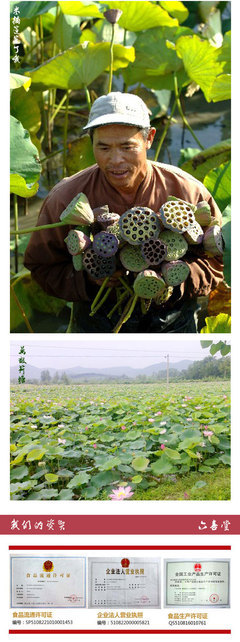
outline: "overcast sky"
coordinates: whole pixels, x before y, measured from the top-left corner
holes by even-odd
[[[135,368],[143,368],[149,365],[165,361],[168,353],[170,364],[184,359],[193,360],[203,359],[209,355],[209,349],[202,349],[199,338],[189,339],[185,335],[180,339],[174,336],[166,340],[165,336],[153,335],[110,335],[106,336],[98,335],[81,335],[76,339],[74,335],[65,340],[61,335],[57,341],[55,337],[47,339],[41,335],[32,338],[22,336],[20,340],[11,340],[11,366],[18,365],[18,355],[20,346],[24,345],[26,352],[25,360],[29,364],[42,369],[48,368],[65,369],[78,366],[96,369],[126,365]]]

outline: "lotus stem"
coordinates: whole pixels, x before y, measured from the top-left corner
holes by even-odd
[[[106,291],[104,295],[100,301],[91,312],[90,315],[90,316],[94,316],[94,315],[101,306],[102,308],[103,303],[105,302],[109,295],[112,290],[112,287],[109,287]]]
[[[52,122],[55,118],[59,110],[60,110],[67,98],[67,93],[65,93],[63,97],[57,106],[55,110],[51,116],[50,121],[48,122],[52,123]]]
[[[124,290],[121,295],[118,299],[116,304],[114,306],[110,311],[107,316],[110,320],[115,311],[121,304],[124,299],[128,294],[129,293],[125,290]]]
[[[93,311],[101,296],[101,295],[109,280],[110,276],[107,276],[104,280],[100,288],[99,289],[97,294],[93,302],[92,303],[91,308],[91,312]]]
[[[171,123],[172,118],[176,108],[177,103],[176,98],[173,104],[171,112],[163,131],[162,136],[161,136],[155,153],[154,160],[155,161],[157,161],[159,155],[165,138],[166,136]]]
[[[51,229],[65,226],[65,228],[68,224],[63,221],[52,224],[44,225],[26,229],[22,230],[16,229],[14,231],[10,231],[10,235],[19,235],[28,234],[37,231],[39,231],[47,229]]]
[[[44,60],[44,45],[43,28],[42,15],[39,15],[39,24],[40,42],[41,60],[41,64],[43,64]]]
[[[118,279],[120,282],[128,292],[132,295],[133,295],[133,290],[124,279],[120,276],[119,275]]]
[[[73,324],[74,318],[74,302],[72,302],[71,305],[71,309],[69,323],[67,328],[66,333],[72,333]]]
[[[12,284],[10,284],[10,289],[14,298],[15,301],[20,311],[26,326],[27,326],[27,328],[30,333],[34,333],[34,332],[31,326],[24,310],[15,292],[14,288]]]
[[[121,329],[123,324],[126,323],[131,316],[134,309],[138,300],[138,295],[134,295],[127,303],[125,307],[124,311],[118,323],[115,327],[113,331],[115,333],[119,333],[120,329]]]
[[[16,230],[18,226],[18,201],[17,196],[18,195],[14,194],[14,216],[15,226]],[[15,260],[15,271],[17,274],[18,270],[18,236],[16,233],[15,240],[15,246],[14,250]]]
[[[87,86],[85,86],[85,92],[88,108],[90,112],[91,106],[91,100],[89,91]]]
[[[66,107],[64,124],[64,128],[63,145],[64,149],[63,156],[63,179],[66,175],[66,161],[67,147],[67,143],[68,123],[68,110],[69,100],[70,90],[67,90],[66,95]]]
[[[110,45],[110,68],[109,73],[108,92],[106,93],[110,93],[112,88],[113,69],[113,49],[114,37],[115,29],[115,25],[113,22],[112,27],[112,33]]]
[[[175,73],[174,76],[174,88],[176,100],[180,115],[181,115],[183,122],[188,129],[199,146],[203,151],[205,149],[194,132],[187,119],[182,109],[182,105],[181,104],[179,90],[178,91],[177,77]]]

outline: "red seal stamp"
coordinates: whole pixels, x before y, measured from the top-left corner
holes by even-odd
[[[73,594],[69,596],[69,598],[70,602],[74,603],[78,601],[78,599],[77,595]]]
[[[123,568],[128,568],[130,564],[130,563],[129,559],[125,558],[124,557],[121,561],[121,564]]]
[[[215,593],[216,594],[211,594],[209,598],[209,601],[214,604],[215,602],[216,604],[219,600],[219,595]]]

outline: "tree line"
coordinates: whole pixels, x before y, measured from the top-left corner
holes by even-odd
[[[130,377],[126,375],[116,376],[90,375],[87,374],[82,376],[72,378],[67,375],[65,371],[60,373],[56,372],[52,377],[48,369],[44,369],[41,373],[41,379],[27,379],[26,383],[30,383],[40,385],[55,385],[61,384],[68,385],[72,384],[99,383],[124,383],[128,384],[135,383],[152,383],[166,380],[166,370],[160,370],[152,374],[141,373],[135,377]],[[226,380],[230,379],[231,369],[231,361],[229,356],[216,359],[210,356],[204,359],[193,363],[186,369],[180,371],[171,367],[169,369],[169,380],[172,382],[184,381],[209,380],[221,379]],[[12,383],[17,383],[17,380],[12,380]]]

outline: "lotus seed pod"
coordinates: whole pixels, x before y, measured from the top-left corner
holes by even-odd
[[[210,225],[211,221],[211,210],[210,206],[207,201],[202,201],[197,204],[195,214],[195,218],[198,223],[202,226],[205,227]]]
[[[149,266],[149,263],[144,259],[142,255],[140,246],[132,246],[127,244],[120,250],[120,258],[121,262],[125,269],[134,272],[140,272]]]
[[[161,269],[162,275],[165,281],[168,286],[176,286],[185,281],[190,273],[190,268],[184,261],[178,260],[177,261],[167,262],[162,263]]]
[[[121,236],[120,229],[118,222],[117,222],[113,224],[108,226],[105,231],[115,235],[117,238],[119,242],[119,244],[124,242]]]
[[[109,233],[105,231],[102,231],[95,235],[93,242],[93,246],[94,252],[98,255],[103,257],[107,257],[115,255],[118,249],[119,243],[117,237],[113,234]]]
[[[147,207],[142,207],[134,207],[127,211],[120,217],[119,222],[120,229],[122,238],[132,245],[140,245],[146,240],[156,238],[158,237],[160,230],[160,226],[158,218],[154,211]]]
[[[192,227],[184,234],[185,238],[189,244],[190,245],[194,245],[202,243],[204,235],[204,233],[199,223],[196,221]]]
[[[209,255],[209,256],[213,256],[222,255],[224,250],[223,239],[220,226],[215,224],[213,227],[209,227],[205,232],[203,240],[203,245],[205,253]]]
[[[174,289],[172,286],[165,286],[161,292],[154,298],[154,303],[155,301],[156,305],[161,305],[167,301],[168,301],[172,294]]]
[[[117,223],[120,217],[119,214],[115,213],[111,213],[108,211],[109,212],[104,212],[100,214],[97,216],[97,220],[101,225],[104,228],[102,229],[106,229],[109,226],[115,224],[113,223]]]
[[[65,239],[69,253],[72,255],[77,255],[84,251],[88,247],[91,245],[91,241],[89,237],[85,235],[82,231],[76,230],[70,230],[66,239]]]
[[[74,269],[77,271],[81,271],[83,268],[83,253],[76,255],[72,257],[72,261]]]
[[[177,201],[184,204],[189,206],[189,208],[190,206],[192,210],[195,214],[196,209],[197,209],[196,205],[190,203],[177,197],[169,195],[167,198],[167,201]]]
[[[105,278],[107,276],[111,276],[115,272],[116,268],[116,263],[114,255],[109,257],[104,258],[100,256],[95,253],[93,247],[90,247],[84,252],[83,257],[83,267],[92,278],[97,279]]]
[[[89,203],[88,199],[84,193],[80,193],[74,197],[65,210],[60,214],[60,220],[63,221],[67,224],[73,225],[90,224],[94,222],[94,215]]]
[[[165,283],[163,279],[156,272],[152,270],[144,270],[138,274],[134,282],[133,287],[135,294],[140,297],[146,299],[151,299],[156,297],[161,291],[165,287]]]
[[[160,233],[160,239],[166,244],[167,248],[166,261],[171,261],[176,260],[183,257],[187,253],[188,245],[186,239],[181,235],[177,232],[174,232],[170,230],[165,229],[164,231]]]
[[[149,265],[158,265],[166,258],[167,252],[167,245],[163,240],[159,238],[160,239],[154,239],[148,240],[143,243],[141,247],[141,251],[143,258],[147,261]]]
[[[194,213],[191,206],[180,201],[181,200],[174,201],[175,200],[164,203],[160,210],[160,217],[165,227],[171,230],[182,234],[187,231],[195,222],[195,218]]]

